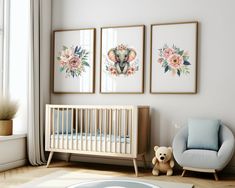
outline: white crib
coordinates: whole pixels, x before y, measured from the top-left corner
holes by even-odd
[[[98,106],[88,105],[46,105],[46,151],[50,151],[50,153],[47,164],[48,168],[54,152],[60,152],[69,153],[69,159],[72,154],[94,155],[123,158],[129,158],[133,159],[134,167],[136,175],[138,176],[137,160],[137,156],[141,156],[146,166],[145,158],[145,154],[147,150],[148,143],[149,123],[149,106],[122,106],[118,105],[112,106],[106,106],[102,105]]]

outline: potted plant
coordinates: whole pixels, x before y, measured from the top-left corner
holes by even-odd
[[[17,102],[12,100],[8,97],[0,97],[0,136],[3,136],[12,135],[13,123],[12,119],[14,118],[18,109],[18,104]]]

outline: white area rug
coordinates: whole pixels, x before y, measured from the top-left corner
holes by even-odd
[[[104,175],[100,175],[88,173],[73,172],[63,171],[58,171],[42,177],[36,179],[19,187],[20,188],[70,188],[68,187],[74,188],[78,187],[78,188],[82,187],[93,188],[91,187],[98,188],[104,187],[113,188],[132,188],[132,187],[136,188],[151,188],[151,186],[157,188],[191,188],[194,186],[191,184],[177,183],[161,181],[153,180],[147,180],[140,177],[136,178],[112,177],[114,176]],[[109,184],[101,184],[102,181],[107,183]],[[111,181],[113,181],[113,185],[110,184]],[[82,184],[82,186],[77,186],[78,184]],[[90,183],[86,186],[85,183]],[[124,184],[123,182],[121,183],[120,181],[124,181]],[[138,186],[138,181],[139,183],[139,187]],[[130,183],[132,182],[133,184]]]

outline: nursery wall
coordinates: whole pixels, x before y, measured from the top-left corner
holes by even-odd
[[[96,61],[95,94],[55,94],[51,93],[51,103],[64,104],[124,104],[147,105],[151,106],[151,150],[154,145],[171,145],[173,137],[178,127],[182,126],[186,121],[188,117],[204,117],[219,118],[231,128],[235,134],[235,89],[234,85],[235,81],[235,63],[233,58],[235,39],[235,24],[234,20],[235,14],[234,10],[235,4],[235,0],[227,0],[226,2],[222,0],[171,0],[167,1],[163,0],[103,0],[96,1],[92,0],[52,0],[52,30],[59,29],[69,29],[93,27],[97,28],[96,55]],[[150,24],[156,23],[173,22],[183,22],[186,21],[198,21],[199,23],[198,80],[198,94],[149,94],[150,70]],[[100,27],[106,26],[133,25],[142,24],[146,25],[145,60],[145,85],[144,94],[99,94],[100,34]],[[235,167],[235,159],[234,157],[229,167]],[[147,160],[152,159],[152,151]]]

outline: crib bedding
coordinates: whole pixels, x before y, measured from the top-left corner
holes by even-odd
[[[93,151],[114,153],[118,152],[121,153],[130,154],[131,152],[131,143],[130,138],[129,136],[123,137],[116,136],[116,143],[115,140],[115,135],[106,135],[106,140],[104,135],[97,134],[96,136],[92,134],[92,135],[88,134],[86,135],[85,133],[81,134],[78,133],[77,135],[75,134],[57,134],[51,135],[50,139],[51,141],[50,143],[51,147],[54,147],[58,149],[62,149],[63,148],[72,150],[76,149],[78,151],[88,151],[86,152]]]
[[[111,135],[107,134],[105,139],[105,135],[104,134],[100,134],[94,135],[96,134],[77,133],[77,136],[76,133],[70,134],[69,133],[67,137],[67,134],[56,134],[58,133],[54,134],[54,138],[52,134],[51,136],[51,140],[52,139],[58,140],[56,139],[62,140],[62,139],[66,140],[68,137],[68,140],[72,140],[71,139],[75,140],[79,140],[87,141],[85,140],[91,141],[95,141],[96,139],[98,143],[100,141],[104,142],[106,139],[106,142],[110,142],[111,139],[111,142],[115,142],[115,135]],[[126,136],[126,139],[124,136],[118,137],[120,136],[116,136],[116,142],[119,143],[119,142],[124,143],[130,143],[130,137],[128,136]]]

